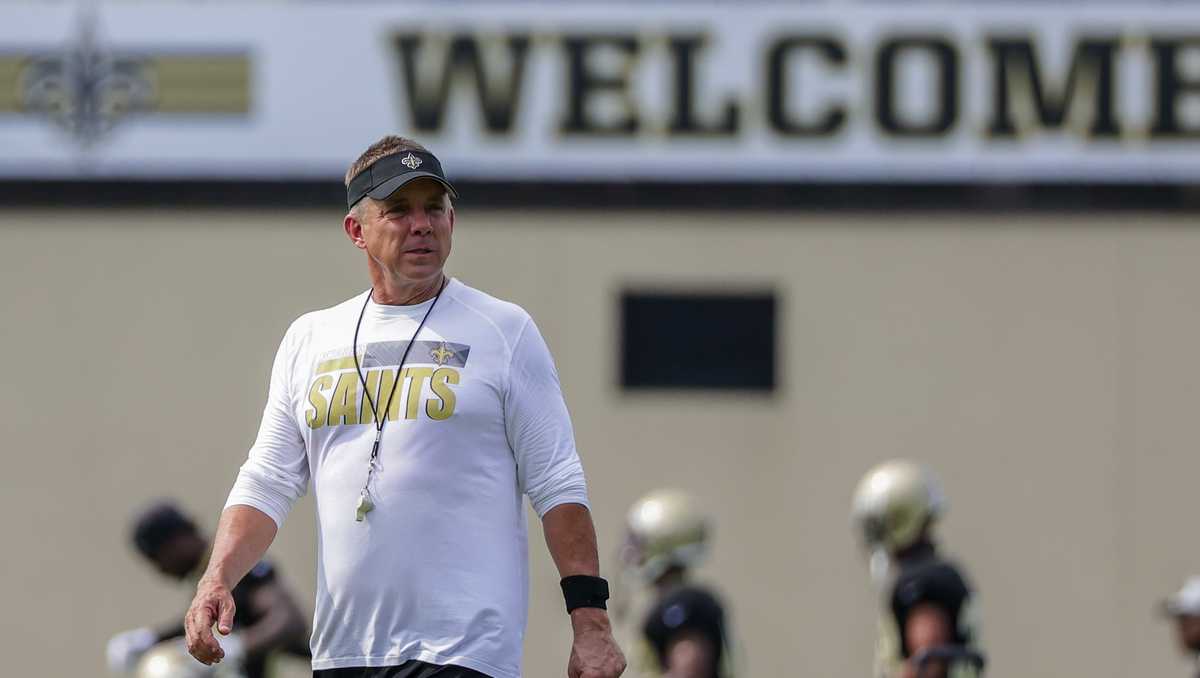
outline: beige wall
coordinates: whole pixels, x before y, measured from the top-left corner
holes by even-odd
[[[524,305],[538,320],[556,356],[587,469],[605,559],[617,544],[624,507],[643,491],[666,482],[689,488],[707,502],[718,522],[715,556],[704,573],[726,593],[752,676],[867,676],[874,628],[873,602],[847,521],[848,495],[858,475],[877,459],[906,454],[934,463],[945,481],[952,507],[943,532],[982,590],[986,639],[996,676],[1035,678],[1183,675],[1166,626],[1152,615],[1153,601],[1200,567],[1191,502],[1200,473],[1196,406],[1200,398],[1200,234],[1179,217],[871,216],[719,213],[477,213],[463,212],[451,269],[467,282]],[[7,675],[38,675],[50,661],[56,675],[101,675],[103,643],[113,631],[177,615],[188,593],[161,583],[125,547],[125,520],[150,497],[175,495],[212,524],[257,425],[271,356],[290,318],[338,301],[367,286],[361,264],[340,233],[338,212],[0,211],[0,345],[3,349],[4,474],[0,474],[0,507],[5,525],[0,571],[0,639]],[[616,387],[616,290],[626,284],[773,285],[782,295],[782,386],[776,397],[625,395]],[[535,532],[527,676],[562,676],[569,638],[551,563]],[[313,588],[314,542],[311,500],[302,502],[273,548],[289,579],[308,601]]]

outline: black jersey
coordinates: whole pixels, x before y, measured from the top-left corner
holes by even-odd
[[[704,589],[692,586],[682,586],[667,594],[654,605],[647,615],[643,624],[643,634],[657,659],[660,671],[666,669],[667,653],[673,642],[684,632],[697,633],[710,641],[714,650],[714,663],[709,674],[713,678],[730,678],[730,673],[725,667],[729,659],[728,655],[725,613],[722,605],[716,597]]]
[[[950,620],[956,645],[972,645],[975,641],[974,621],[970,612],[972,594],[970,586],[961,572],[954,564],[938,556],[931,548],[899,561],[899,572],[892,590],[891,607],[899,636],[898,649],[902,657],[908,658],[906,627],[909,616],[914,609],[923,604],[933,604],[945,611]]]

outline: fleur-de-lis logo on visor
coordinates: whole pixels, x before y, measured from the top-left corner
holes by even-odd
[[[401,163],[413,170],[415,170],[422,164],[422,160],[418,158],[410,152],[407,156],[402,159]]]

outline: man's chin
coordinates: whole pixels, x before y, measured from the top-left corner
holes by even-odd
[[[441,280],[443,266],[439,264],[431,264],[428,265],[406,266],[401,270],[401,277],[406,280],[419,284],[438,284]]]

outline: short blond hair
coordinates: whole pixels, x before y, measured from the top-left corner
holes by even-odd
[[[428,152],[426,148],[414,140],[396,135],[387,135],[372,144],[356,159],[347,172],[343,181],[348,188],[353,179],[374,163],[383,158],[409,151]]]

